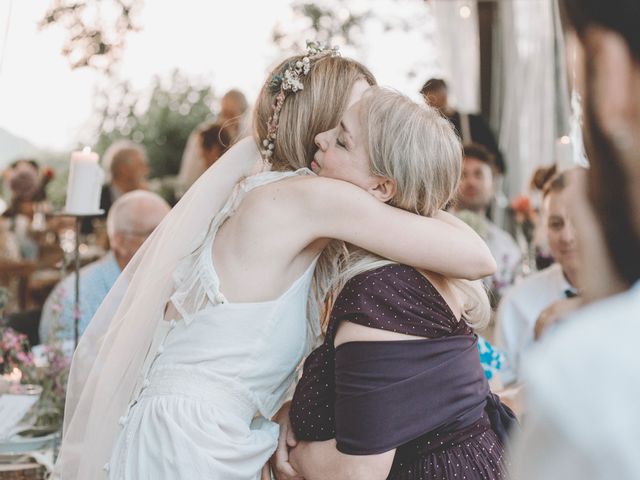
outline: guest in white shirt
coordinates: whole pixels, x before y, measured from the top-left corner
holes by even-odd
[[[568,211],[571,199],[566,189],[568,177],[566,173],[557,176],[548,182],[543,191],[543,203],[542,208],[543,222],[546,227],[547,241],[552,254],[557,263],[522,280],[506,292],[498,308],[496,328],[496,345],[506,354],[506,365],[502,373],[503,382],[507,384],[519,380],[523,353],[534,343],[536,324],[539,319],[545,324],[551,323],[559,317],[558,311],[564,313],[579,306],[577,295],[577,280],[579,263],[575,231]]]
[[[495,195],[494,172],[494,156],[482,145],[472,143],[464,146],[464,160],[461,181],[458,189],[455,208],[458,212],[468,210],[479,216],[483,224],[479,226],[482,231],[478,232],[485,240],[497,264],[497,270],[493,277],[485,279],[485,285],[499,294],[507,287],[512,284],[521,259],[521,251],[513,238],[510,234],[488,219],[487,211]]]

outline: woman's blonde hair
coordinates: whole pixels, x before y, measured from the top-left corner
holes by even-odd
[[[365,66],[356,61],[338,56],[327,55],[312,62],[309,73],[301,77],[304,89],[288,94],[279,113],[278,129],[272,157],[270,157],[271,169],[279,171],[295,170],[309,166],[317,149],[315,142],[316,135],[336,127],[347,108],[351,90],[357,81],[364,80],[370,85],[376,85],[375,77]],[[320,316],[334,280],[339,272],[339,266],[344,260],[346,249],[344,242],[333,239],[324,250],[317,262],[312,283],[312,292],[308,304],[308,316],[313,321],[320,321]],[[255,105],[253,120],[253,133],[259,149],[263,148],[261,141],[267,137],[267,125],[274,109],[274,104],[279,91],[275,91],[270,87],[271,79],[276,75],[282,75],[289,65],[303,59],[304,55],[297,55],[286,59],[276,66],[265,81]],[[320,338],[311,338],[310,342],[317,343]]]
[[[393,90],[375,87],[366,92],[359,106],[359,114],[364,133],[372,174],[392,179],[396,182],[396,192],[389,204],[423,216],[432,216],[450,202],[455,194],[460,179],[463,157],[461,144],[450,122],[432,107],[416,103],[407,97]],[[472,328],[481,328],[488,323],[490,312],[489,301],[481,283],[448,278],[449,285],[459,290],[465,299],[464,308],[464,319]],[[348,280],[358,274],[393,262],[359,249],[353,249],[334,284],[334,291],[340,290]]]
[[[353,60],[337,56],[327,55],[312,62],[309,73],[301,78],[304,88],[294,93],[288,93],[280,112],[274,151],[270,161],[273,170],[283,171],[308,167],[316,150],[315,139],[317,134],[334,128],[339,122],[346,109],[352,88],[358,80],[364,80],[371,85],[376,85],[375,77],[365,66]],[[303,54],[287,58],[275,68],[264,83],[255,105],[253,122],[254,138],[260,142],[267,137],[267,124],[273,112],[273,106],[279,90],[273,91],[269,84],[274,75],[282,75],[289,64],[302,60]]]

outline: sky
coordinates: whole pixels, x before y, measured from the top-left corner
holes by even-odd
[[[166,76],[177,68],[190,77],[210,83],[218,95],[231,88],[240,88],[252,103],[270,67],[280,59],[280,54],[270,40],[275,23],[291,24],[290,0],[232,0],[184,0],[178,1],[146,0],[136,20],[142,31],[129,34],[119,73],[121,77],[130,80],[135,88],[143,89],[150,85],[154,75]],[[60,53],[66,32],[57,25],[40,31],[37,25],[52,0],[0,0],[0,127],[42,148],[64,150],[74,147],[81,138],[92,115],[92,100],[99,78],[97,73],[88,68],[71,70],[67,59]],[[363,52],[347,52],[371,68],[381,84],[390,85],[417,98],[416,90],[425,78],[408,79],[404,73],[417,54],[433,63],[432,54],[420,50],[409,36],[378,31],[372,33]],[[407,41],[413,42],[412,48],[407,48]]]

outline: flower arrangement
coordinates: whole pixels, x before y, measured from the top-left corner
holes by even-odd
[[[23,379],[25,383],[40,385],[43,389],[35,411],[36,421],[34,427],[51,431],[59,430],[62,426],[68,377],[70,364],[70,360],[58,344],[44,345],[39,361],[43,362],[39,366],[34,363],[24,370]]]
[[[528,244],[530,244],[533,240],[537,214],[528,195],[517,195],[511,202],[511,209],[513,212],[515,221],[521,230]]]
[[[10,328],[4,328],[0,337],[0,374],[5,375],[11,375],[17,367],[21,372],[23,368],[33,366],[34,362],[33,355],[29,350],[29,343],[26,335],[20,333]]]
[[[10,328],[3,328],[0,334],[0,373],[4,382],[8,384],[18,382],[25,384],[34,384],[42,387],[42,392],[38,401],[29,415],[35,417],[32,429],[36,432],[49,432],[59,430],[62,426],[65,401],[65,393],[70,365],[70,358],[64,351],[60,343],[55,343],[43,346],[37,357],[31,350],[27,336]],[[0,287],[0,317],[8,296],[6,289]]]
[[[530,198],[526,195],[519,195],[512,200],[511,205],[511,209],[513,213],[517,229],[516,234],[516,239],[521,249],[522,253],[521,270],[520,274],[526,276],[536,270],[535,257],[536,259],[534,241],[535,231],[537,220],[537,213],[531,202]]]

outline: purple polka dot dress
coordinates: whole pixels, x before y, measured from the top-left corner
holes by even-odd
[[[482,479],[489,480],[506,478],[503,472],[503,442],[492,426],[493,420],[488,407],[492,397],[477,354],[477,338],[463,320],[458,320],[434,286],[416,270],[405,265],[391,264],[356,276],[347,283],[335,301],[324,343],[310,354],[305,362],[303,375],[296,389],[290,411],[292,426],[299,440],[320,441],[336,438],[338,451],[354,455],[369,455],[397,449],[388,479]],[[334,348],[336,330],[341,321],[350,321],[366,326],[420,337],[412,340],[390,341],[349,342]]]

